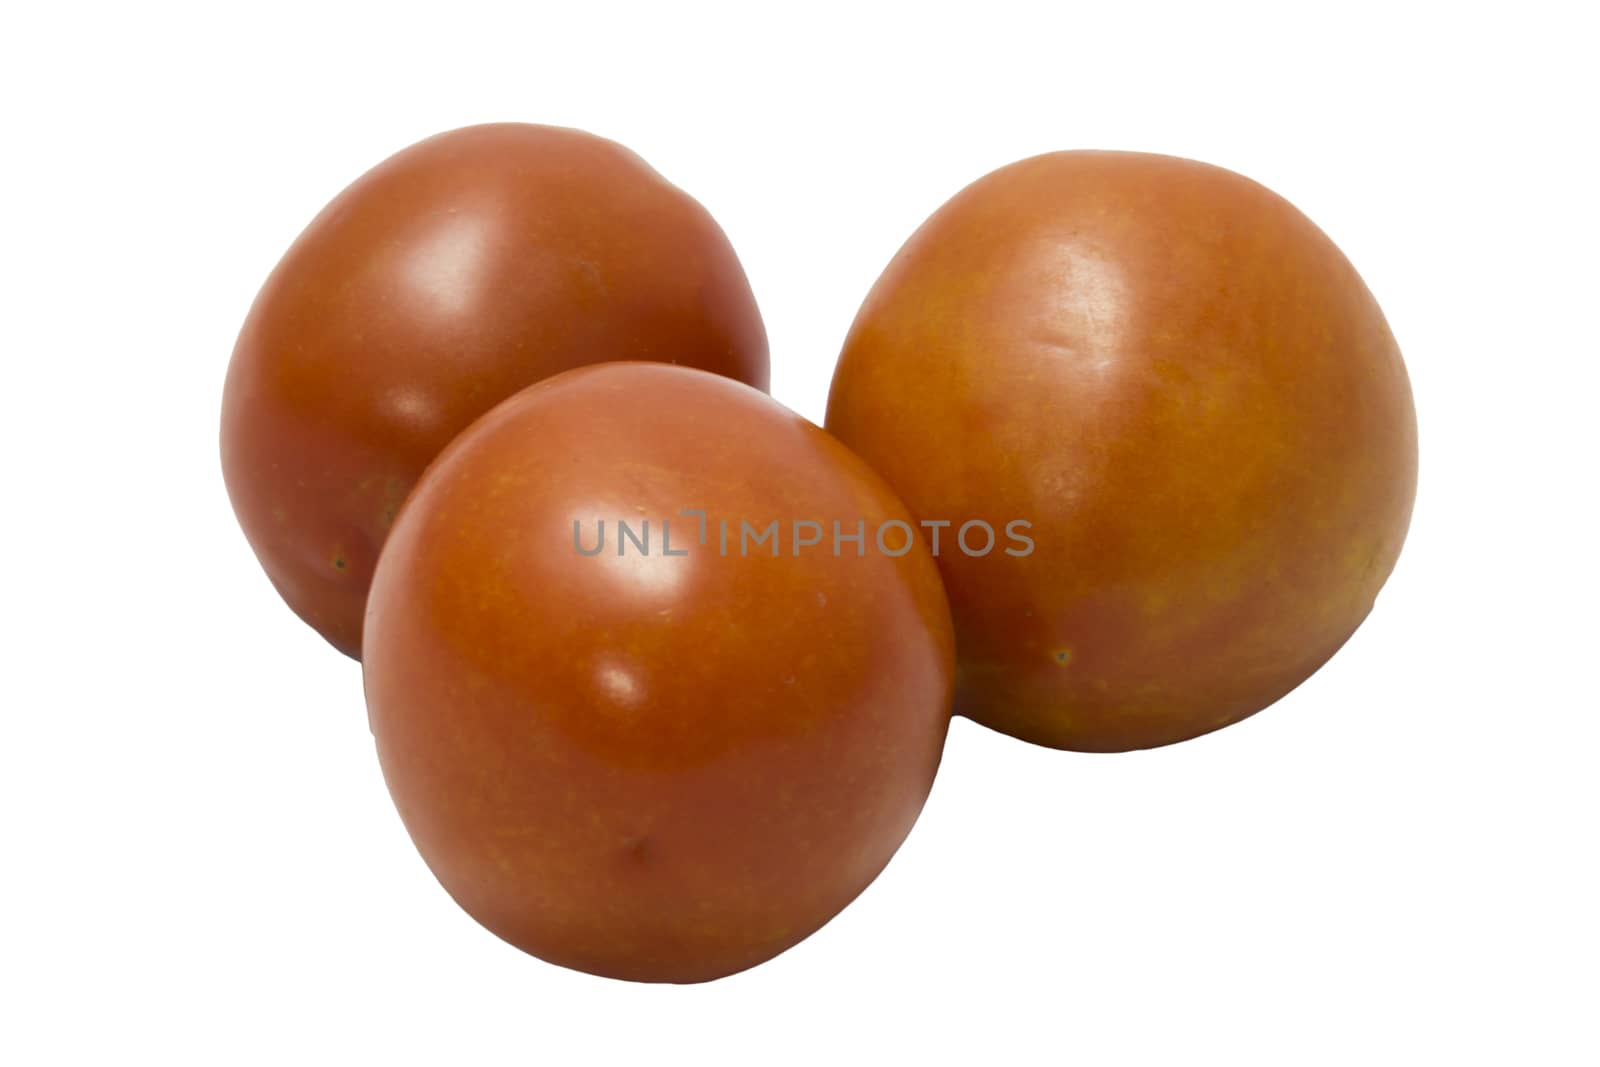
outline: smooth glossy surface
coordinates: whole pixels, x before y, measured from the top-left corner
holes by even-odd
[[[531,382],[574,367],[607,360],[644,359],[698,366],[766,389],[769,373],[765,333],[745,275],[722,231],[702,207],[616,143],[570,129],[503,123],[448,132],[409,147],[370,171],[333,200],[289,249],[254,302],[232,355],[223,402],[222,453],[225,478],[238,519],[270,579],[294,611],[346,654],[359,655],[363,610],[375,560],[395,514],[426,464],[473,419]]]
[[[1281,197],[1236,174],[1192,161],[1132,153],[1066,152],[1029,159],[992,173],[961,192],[919,228],[873,287],[846,341],[830,396],[827,426],[878,470],[922,518],[1029,519],[1037,548],[1029,558],[939,556],[959,635],[957,711],[1033,742],[1074,749],[1117,750],[1173,743],[1237,721],[1281,697],[1331,656],[1365,617],[1400,553],[1416,489],[1416,422],[1405,366],[1377,304],[1348,261],[1321,231]]]
[[[921,546],[899,558],[824,545],[794,554],[787,534],[775,559],[766,544],[741,553],[740,522],[880,522],[911,517],[878,477],[833,438],[756,390],[707,373],[652,364],[615,364],[574,371],[525,391],[484,417],[445,451],[405,508],[377,568],[365,638],[366,695],[385,777],[412,838],[447,891],[484,926],[524,950],[569,967],[636,981],[704,981],[776,955],[815,930],[869,884],[907,834],[931,787],[948,723],[954,647],[947,608],[932,559]],[[648,555],[616,536],[615,520],[649,524]],[[733,524],[727,556],[719,550],[721,519]],[[706,511],[706,544],[699,543],[699,520],[682,509]]]

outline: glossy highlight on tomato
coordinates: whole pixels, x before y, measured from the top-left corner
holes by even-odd
[[[1339,248],[1302,213],[1263,186],[1218,167],[1161,155],[1078,151],[1039,156],[1000,169],[959,192],[909,239],[871,290],[846,339],[831,390],[826,425],[879,471],[918,515],[1029,519],[1036,552],[1001,562],[942,552],[938,560],[955,616],[959,654],[956,710],[992,727],[1047,746],[1116,751],[1178,742],[1235,722],[1277,700],[1327,661],[1364,619],[1400,554],[1416,489],[1418,434],[1403,358],[1376,301]]]
[[[866,531],[914,520],[881,479],[832,437],[754,389],[711,373],[647,363],[618,363],[573,370],[521,392],[473,424],[431,466],[398,520],[378,563],[365,631],[364,685],[383,773],[408,831],[433,872],[464,910],[509,943],[557,964],[627,980],[690,982],[718,978],[768,959],[809,935],[854,898],[887,863],[916,819],[934,779],[948,725],[955,639],[932,555],[918,538],[890,550],[737,540],[744,528],[787,530],[796,519]],[[737,534],[723,550],[719,532],[726,521]]]
[[[744,272],[720,227],[701,206],[621,145],[575,130],[523,124],[495,124],[450,131],[409,147],[369,171],[334,199],[296,240],[256,297],[234,349],[224,392],[221,439],[223,472],[237,517],[268,576],[292,609],[340,650],[359,657],[362,620],[373,566],[394,517],[425,466],[472,420],[526,385],[573,367],[609,360],[649,360],[696,366],[766,389],[769,359],[765,331]]]

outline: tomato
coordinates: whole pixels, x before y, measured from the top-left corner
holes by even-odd
[[[1064,152],[1021,161],[982,178],[944,205],[907,242],[871,290],[845,342],[831,389],[826,426],[878,469],[919,517],[1024,523],[1033,551],[1003,560],[942,551],[938,560],[955,616],[959,662],[956,711],[1039,744],[1082,750],[1121,750],[1173,743],[1232,723],[1277,700],[1327,661],[1365,618],[1400,553],[1416,491],[1417,443],[1413,402],[1403,360],[1378,305],[1350,263],[1318,228],[1281,197],[1234,173],[1188,160],[1132,153]]]
[[[292,609],[340,650],[358,657],[364,606],[375,560],[398,508],[428,462],[471,421],[522,387],[563,370],[603,360],[644,359],[697,366],[766,388],[769,359],[764,329],[744,273],[722,231],[702,207],[618,144],[574,130],[507,123],[466,128],[427,139],[376,166],[333,200],[290,248],[257,297],[237,341],[224,390],[221,443],[225,479],[239,521],[272,582]]]
[[[752,388],[705,372],[646,363],[616,363],[571,371],[521,392],[486,415],[441,453],[404,508],[378,563],[365,633],[364,677],[371,722],[388,787],[420,852],[448,892],[484,926],[521,949],[571,968],[635,980],[698,981],[729,974],[775,955],[818,928],[873,880],[907,834],[931,787],[948,725],[955,642],[938,573],[905,508],[876,475],[832,437]]]

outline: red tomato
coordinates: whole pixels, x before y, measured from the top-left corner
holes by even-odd
[[[558,964],[636,980],[697,981],[729,974],[771,957],[815,931],[874,879],[912,826],[934,778],[948,724],[954,645],[944,594],[928,549],[908,534],[912,517],[878,477],[833,438],[752,388],[703,372],[638,362],[577,369],[522,392],[481,419],[442,453],[404,508],[378,564],[365,635],[365,690],[384,775],[413,840],[445,888],[479,922],[514,945]]]
[[[356,657],[372,568],[398,508],[428,462],[477,416],[531,382],[573,367],[605,360],[654,360],[703,367],[766,389],[769,359],[764,329],[744,273],[721,229],[700,205],[618,144],[574,130],[507,123],[472,127],[432,137],[382,162],[333,200],[290,248],[257,297],[236,344],[225,387],[221,440],[224,475],[238,519],[269,577],[292,609],[342,651]]]
[[[938,560],[956,619],[960,664],[956,711],[1025,739],[1068,749],[1119,750],[1177,742],[1235,722],[1280,698],[1332,656],[1365,617],[1400,553],[1414,499],[1417,463],[1416,421],[1405,366],[1378,305],[1349,262],[1320,230],[1281,197],[1234,173],[1183,159],[1130,153],[1060,152],[1009,165],[969,186],[932,216],[905,245],[870,292],[845,343],[830,396],[827,426],[881,472],[921,518],[1027,522],[1033,552],[1004,560],[944,550]]]

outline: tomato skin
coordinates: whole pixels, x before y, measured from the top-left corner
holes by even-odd
[[[1035,552],[1007,561],[939,555],[958,633],[957,712],[1037,744],[1108,752],[1174,743],[1233,723],[1277,700],[1327,661],[1365,618],[1401,551],[1416,491],[1417,441],[1413,399],[1401,355],[1375,299],[1335,244],[1289,203],[1243,176],[1193,161],[1135,153],[1063,152],[1020,161],[978,180],[937,211],[905,244],[868,295],[842,348],[825,425],[877,469],[919,516],[1030,520]]]
[[[487,414],[447,448],[424,477],[401,515],[378,564],[365,633],[365,693],[385,779],[414,842],[446,890],[481,924],[517,947],[563,966],[630,980],[692,982],[724,976],[774,956],[820,927],[876,877],[910,829],[932,785],[948,725],[955,641],[936,567],[921,541],[901,556],[819,548],[739,551],[739,524],[800,519],[877,526],[911,516],[878,477],[833,438],[756,390],[704,372],[643,362],[579,368],[525,390]],[[612,538],[616,518],[650,526],[648,555]],[[734,521],[728,554],[719,551],[721,520]],[[599,520],[608,523],[603,551],[592,551]]]
[[[764,327],[742,268],[722,231],[702,207],[625,148],[577,130],[499,123],[446,132],[407,148],[363,175],[320,213],[278,263],[250,310],[233,352],[224,392],[221,441],[224,476],[237,517],[271,581],[293,610],[343,652],[359,658],[362,618],[373,565],[395,513],[427,463],[477,416],[528,384],[573,367],[615,358],[687,363],[766,389],[769,370]]]

